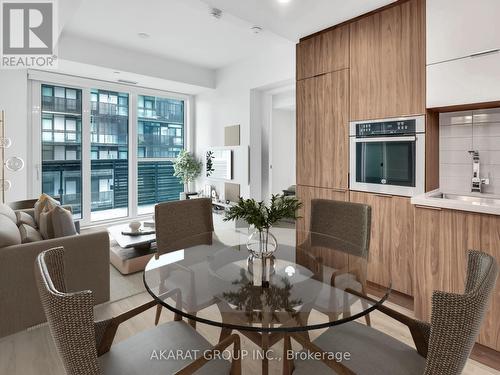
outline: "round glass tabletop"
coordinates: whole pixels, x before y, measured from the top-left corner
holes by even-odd
[[[295,332],[322,328],[339,324],[361,317],[369,313],[385,301],[391,290],[390,285],[383,285],[378,296],[366,296],[367,254],[358,253],[356,245],[327,235],[273,227],[272,232],[277,239],[278,246],[272,256],[267,258],[255,258],[247,249],[248,234],[246,230],[224,230],[213,232],[211,244],[202,244],[154,257],[147,264],[144,274],[144,282],[147,290],[158,302],[170,310],[192,320],[228,329],[264,332]]]

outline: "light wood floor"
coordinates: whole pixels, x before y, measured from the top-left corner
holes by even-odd
[[[55,348],[46,325],[31,330],[0,339],[0,375],[37,375],[46,374],[55,375],[64,374],[64,370],[56,352]],[[112,316],[132,308],[151,299],[147,293],[140,294],[108,304],[96,307],[96,318],[100,319]],[[412,341],[406,327],[399,324],[379,313],[375,312],[371,314],[373,326],[411,345]],[[153,327],[154,308],[130,320],[119,329],[116,341],[123,340],[137,332]],[[500,372],[472,360],[469,360],[463,374],[474,375],[500,374]],[[198,323],[197,329],[214,345],[218,339],[219,329]],[[260,362],[248,359],[243,361],[243,375],[260,374]],[[270,374],[281,374],[281,362],[273,360],[270,364]],[[242,347],[248,350],[258,350],[258,347],[246,339],[242,337]],[[171,320],[174,316],[165,308],[162,317],[162,321]],[[214,309],[208,308],[199,315],[202,316],[209,316],[218,312]],[[410,311],[387,302],[388,306],[392,307],[410,316]],[[281,342],[272,347],[278,357],[282,351]],[[310,333],[313,338],[320,334],[320,331],[314,331]],[[319,314],[310,318],[319,320],[324,318]],[[293,349],[300,349],[296,345]]]

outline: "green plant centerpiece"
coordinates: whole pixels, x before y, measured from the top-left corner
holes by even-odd
[[[185,190],[188,191],[189,187],[189,183],[194,181],[201,173],[202,167],[202,162],[195,158],[195,156],[186,150],[182,150],[178,156],[175,160],[173,164],[174,170],[174,176],[179,178],[182,181],[180,182],[185,184]]]
[[[244,199],[240,197],[238,204],[230,208],[225,215],[224,221],[242,219],[255,228],[254,232],[250,236],[247,242],[247,248],[254,256],[259,258],[271,256],[277,248],[277,241],[270,231],[271,227],[279,221],[283,219],[298,219],[297,212],[302,205],[300,201],[293,197],[281,195],[272,195],[269,206],[262,201],[258,202],[253,199]]]

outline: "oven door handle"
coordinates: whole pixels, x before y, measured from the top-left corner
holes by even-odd
[[[359,138],[355,138],[355,142],[358,143],[380,142],[393,142],[412,141],[416,141],[418,137],[414,136],[405,136],[401,137],[373,137]]]

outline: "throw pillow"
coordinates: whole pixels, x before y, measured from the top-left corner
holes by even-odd
[[[54,238],[57,238],[69,236],[76,235],[77,233],[71,211],[65,209],[60,206],[56,206],[51,212],[51,217],[53,228]]]
[[[40,233],[45,240],[54,238],[54,233],[52,221],[52,214],[53,210],[49,211],[42,211],[39,216],[39,222],[38,224]]]
[[[30,243],[40,241],[44,240],[43,239],[42,235],[34,228],[29,225],[25,224],[21,224],[19,227],[20,237],[21,235],[21,241],[23,244],[26,243]]]
[[[8,217],[4,215],[0,215],[0,248],[6,247],[8,246],[21,244],[21,238],[19,230],[14,222]]]
[[[44,195],[43,193],[35,204],[34,209],[34,215],[36,224],[40,227],[40,223],[39,221],[41,212],[45,210],[48,211],[61,204],[56,200],[48,195],[44,193]]]
[[[17,220],[16,224],[17,222],[18,227],[22,225],[23,224],[25,224],[35,229],[37,228],[36,222],[35,221],[33,217],[29,214],[23,211],[16,211],[15,213]]]
[[[7,217],[15,223],[17,223],[16,215],[14,210],[6,204],[2,204],[4,203],[0,204],[0,214],[1,214]]]

